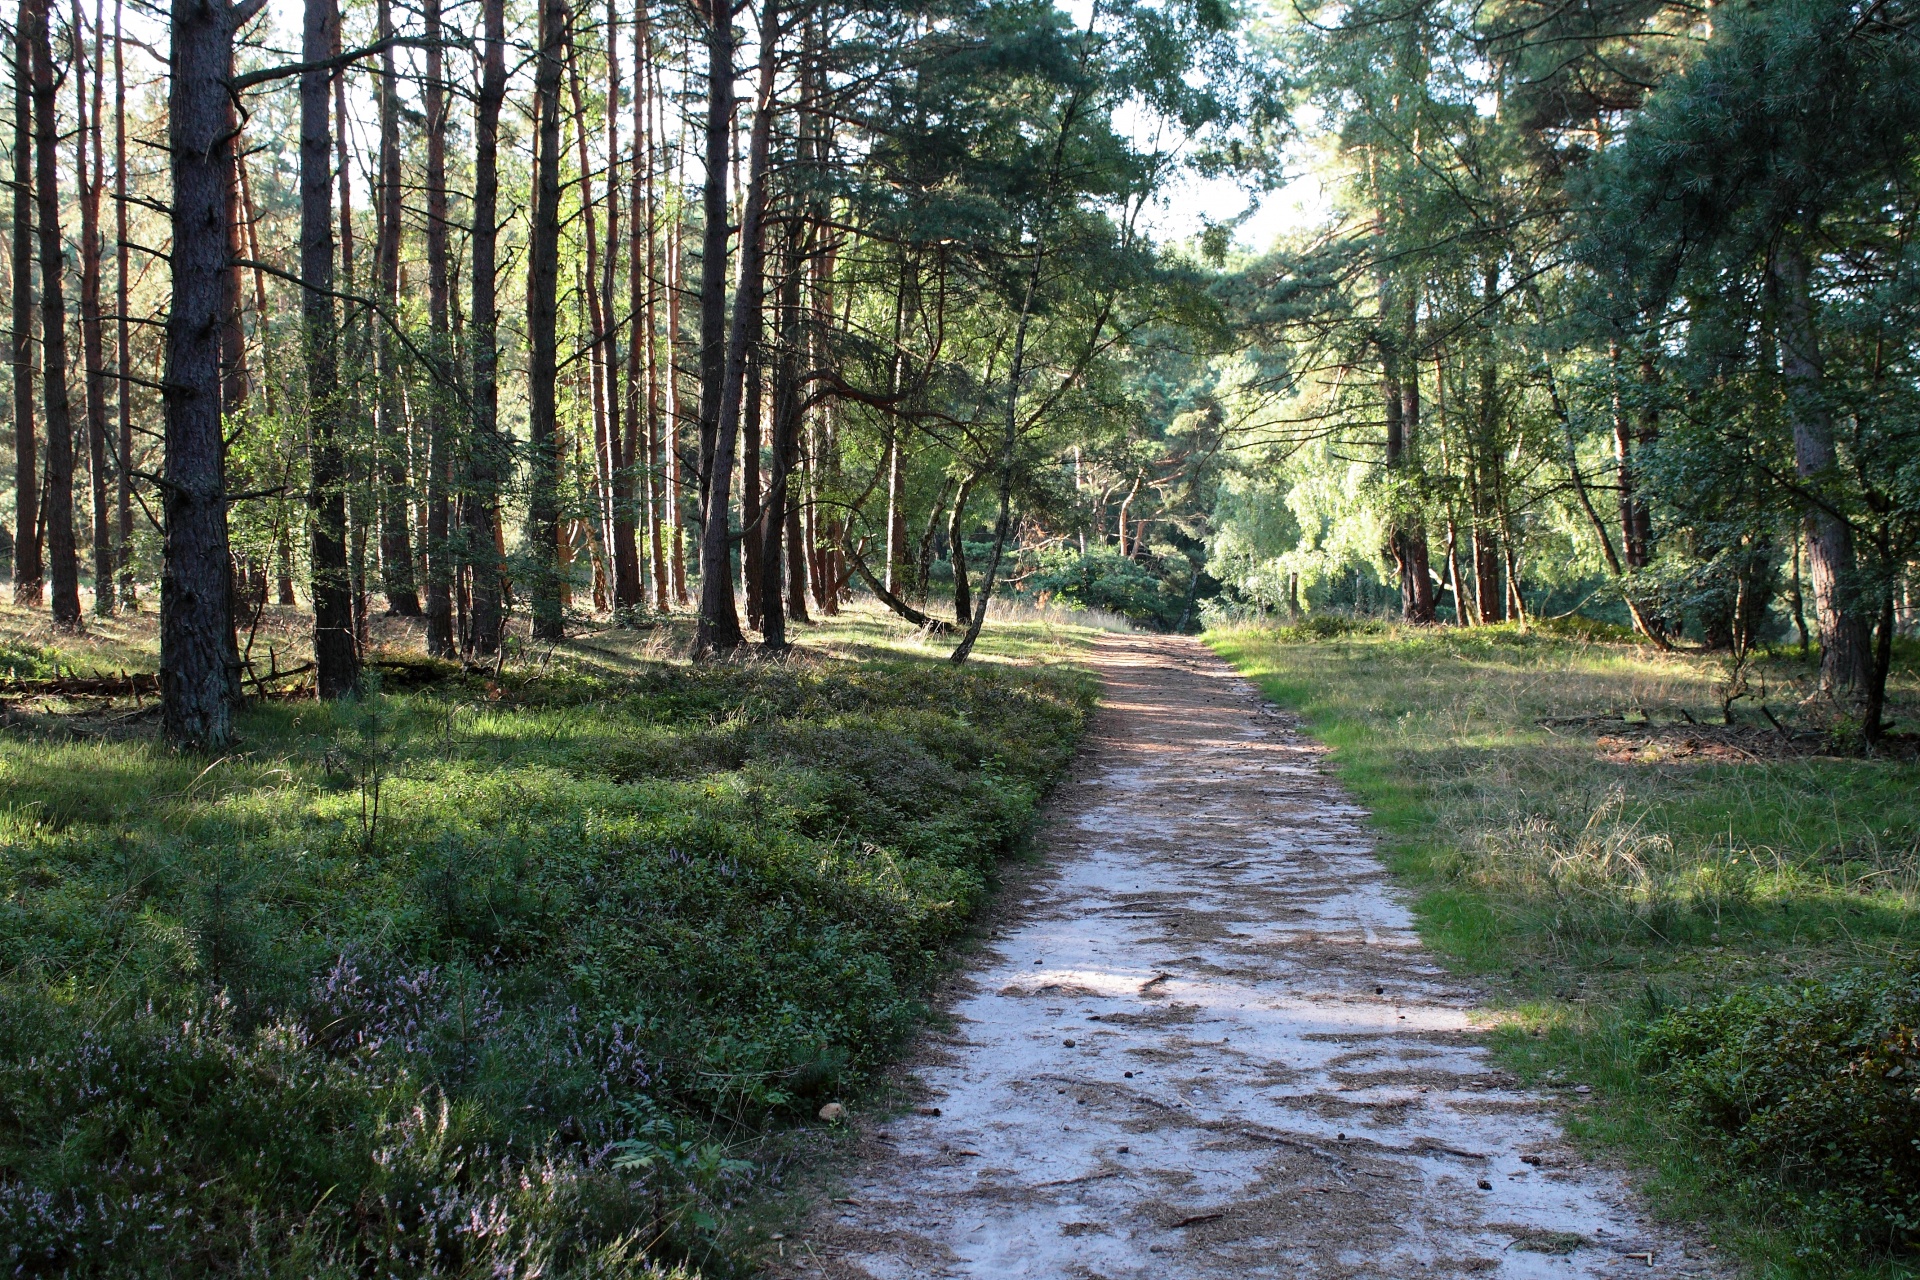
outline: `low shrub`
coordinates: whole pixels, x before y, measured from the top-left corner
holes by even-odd
[[[764,1142],[883,1065],[919,1016],[921,992],[986,895],[996,863],[1020,838],[1071,752],[1093,690],[1073,671],[872,660],[645,668],[630,678],[574,669],[490,682],[421,668],[354,703],[260,705],[243,717],[246,750],[210,768],[139,739],[64,743],[13,731],[0,736],[9,806],[0,825],[0,1267],[13,1275],[664,1276],[671,1265],[719,1278],[740,1270],[731,1208],[756,1177]]]
[[[1828,982],[1789,989],[1754,988],[1668,1014],[1649,1025],[1641,1049],[1641,1065],[1665,1085],[1680,1116],[1722,1148],[1734,1166],[1793,1201],[1825,1245],[1842,1251],[1907,1252],[1920,1242],[1920,969],[1904,966],[1889,972],[1852,971]]]

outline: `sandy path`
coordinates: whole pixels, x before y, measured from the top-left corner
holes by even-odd
[[[1425,957],[1353,806],[1320,767],[1320,749],[1199,643],[1179,638],[1108,636],[1096,650],[1107,700],[1077,769],[1049,811],[1049,874],[1005,924],[953,1008],[956,1033],[932,1039],[915,1072],[925,1105],[874,1127],[842,1193],[784,1251],[793,1275],[904,1280],[909,1277],[1134,1277],[1669,1276],[1718,1274],[1700,1250],[1646,1225],[1617,1175],[1584,1164],[1561,1140],[1552,1102],[1514,1087],[1472,1043],[1473,994]]]

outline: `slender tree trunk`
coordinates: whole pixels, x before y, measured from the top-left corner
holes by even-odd
[[[161,607],[161,675],[164,735],[174,746],[205,751],[224,750],[232,740],[232,714],[239,697],[239,658],[234,638],[221,408],[220,357],[224,278],[230,274],[229,228],[234,159],[230,88],[234,35],[264,6],[264,0],[173,0],[168,139],[171,166],[172,290],[165,376],[165,544]]]
[[[259,265],[263,261],[258,233],[259,217],[252,193],[248,167],[243,146],[236,158],[239,203],[236,209],[236,227],[244,233],[245,255]],[[252,271],[253,293],[257,328],[262,348],[263,406],[268,415],[274,413],[276,400],[272,369],[269,364],[268,329],[269,312],[264,270],[257,264]]]
[[[94,48],[90,68],[85,57],[84,22],[79,0],[71,5],[74,29],[77,126],[75,133],[76,173],[82,222],[81,251],[81,322],[93,536],[94,613],[105,617],[114,611],[112,532],[107,492],[107,418],[101,299],[100,191],[103,184],[100,116],[103,108],[100,15],[96,13]],[[86,73],[91,71],[91,95]]]
[[[888,461],[886,563],[884,580],[889,590],[904,596],[910,591],[911,563],[909,558],[906,524],[906,468],[901,428],[898,423],[892,428]]]
[[[614,563],[616,607],[632,610],[646,607],[637,539],[637,463],[640,422],[633,411],[633,395],[621,396],[620,321],[616,319],[621,191],[618,170],[620,151],[618,124],[622,84],[617,41],[618,17],[616,0],[607,0],[607,58],[608,70],[606,118],[608,155],[606,245],[600,292],[608,318],[604,357],[612,465],[612,558]],[[626,319],[629,351],[636,349],[639,338],[637,308]],[[637,115],[640,109],[640,68],[636,61],[633,96]],[[629,221],[637,223],[641,213],[638,201],[627,212]],[[629,385],[634,380],[635,360],[627,360]],[[637,178],[639,157],[637,133],[633,161]],[[637,246],[629,239],[629,252]],[[637,12],[636,27],[643,25]]]
[[[366,364],[367,319],[348,307],[340,333],[340,353],[348,374],[343,396],[340,441],[346,463],[341,482],[346,497],[348,576],[352,632],[357,654],[364,654],[370,643],[366,562],[367,532],[370,521],[368,443],[361,390]],[[339,67],[332,76],[333,117],[341,126],[333,131],[338,179],[339,267],[342,294],[352,295],[357,293],[357,279],[351,179],[353,159],[349,139],[345,70]],[[332,55],[342,53],[342,34],[337,9],[332,27]]]
[[[448,197],[446,171],[447,86],[445,82],[441,0],[425,0],[426,68],[426,244],[428,277],[431,374],[425,394],[425,416],[428,440],[427,509],[426,640],[430,655],[451,658],[456,652],[453,624],[453,580],[449,483],[451,460],[449,385],[452,380],[452,344],[449,319]]]
[[[761,558],[763,513],[760,470],[762,443],[762,373],[760,360],[750,351],[747,368],[744,398],[741,456],[742,483],[741,500],[741,559],[742,579],[749,629],[761,631],[763,622]]]
[[[682,268],[680,219],[675,218],[668,229],[667,264],[666,410],[664,424],[663,452],[666,460],[666,500],[667,522],[671,532],[670,573],[675,604],[684,607],[689,601],[685,560],[684,531],[684,502],[685,490],[680,450],[681,406],[679,367]]]
[[[15,604],[36,609],[43,601],[43,573],[39,507],[39,453],[35,421],[33,339],[33,258],[34,252],[32,79],[35,0],[21,0],[14,35],[14,138],[11,260],[12,312],[10,338],[14,418],[16,517],[13,570]]]
[[[1838,462],[1830,411],[1825,402],[1824,373],[1809,280],[1810,268],[1803,243],[1790,236],[1775,253],[1773,269],[1779,289],[1779,340],[1789,416],[1793,432],[1798,477],[1808,489],[1818,494]],[[1824,507],[1809,503],[1803,519],[1806,550],[1812,583],[1817,627],[1822,645],[1821,681],[1828,691],[1864,691],[1870,681],[1867,628],[1858,606],[1852,533],[1844,518]]]
[[[346,396],[339,379],[339,336],[334,296],[334,237],[330,163],[334,155],[328,108],[332,77],[326,70],[309,70],[300,76],[301,309],[309,437],[310,594],[313,602],[313,640],[319,697],[330,700],[352,695],[359,681],[359,665],[347,541],[347,469],[341,443]],[[305,0],[302,55],[308,63],[324,61],[333,50],[337,34],[336,0]]]
[[[1888,582],[1881,586],[1881,606],[1875,632],[1867,683],[1864,690],[1863,737],[1870,753],[1877,748],[1889,726],[1885,721],[1887,682],[1892,663],[1892,643],[1897,622],[1894,583]]]
[[[1618,495],[1618,515],[1624,569],[1628,571],[1644,568],[1647,563],[1645,549],[1640,540],[1637,510],[1639,503],[1631,421],[1618,383],[1621,376],[1621,352],[1618,342],[1609,343],[1609,360],[1615,383],[1611,398],[1611,410],[1615,455],[1615,476]]]
[[[657,323],[658,227],[655,178],[657,161],[652,115],[655,96],[650,27],[645,0],[637,6],[634,40],[634,129],[636,152],[633,174],[629,290],[636,331],[629,347],[629,392],[636,405],[629,413],[629,431],[635,435],[642,458],[634,478],[645,486],[650,578],[655,609],[664,613],[668,607],[668,575],[664,537],[665,503],[661,465],[661,393]],[[629,447],[629,463],[633,466],[635,450]]]
[[[415,579],[408,510],[407,440],[396,345],[388,325],[380,324],[375,343],[378,424],[375,474],[380,534],[381,583],[391,613],[414,618],[422,614]],[[399,275],[402,228],[402,208],[398,86],[391,47],[382,51],[377,97],[380,138],[380,175],[376,214],[376,265],[380,303],[390,315],[399,315],[400,296]],[[378,35],[384,40],[394,35],[390,0],[377,0]]]
[[[132,493],[133,443],[131,404],[133,385],[125,380],[131,369],[130,284],[126,132],[126,100],[122,27],[123,0],[116,0],[114,34],[115,60],[115,185],[117,318],[116,371],[121,377],[117,384],[116,403],[118,412],[117,521],[118,536],[115,555],[122,606],[131,612],[138,604],[132,559]]]
[[[1793,534],[1790,576],[1787,591],[1793,621],[1797,632],[1800,656],[1804,662],[1810,651],[1810,634],[1806,621],[1802,582],[1802,532],[1797,527]]]
[[[1402,514],[1397,533],[1405,566],[1401,586],[1403,620],[1414,625],[1430,625],[1436,620],[1428,542],[1423,518],[1417,510]],[[1412,310],[1410,306],[1408,321],[1408,357],[1401,376],[1401,454],[1397,462],[1404,471],[1414,470],[1422,409],[1418,365],[1412,354],[1415,349]]]
[[[610,297],[602,291],[602,267],[588,139],[589,123],[581,89],[577,43],[569,32],[566,47],[568,89],[574,116],[582,220],[585,230],[584,298],[586,313],[588,382],[594,432],[593,494],[595,535],[590,545],[606,550],[613,546],[614,476],[618,468],[617,406],[609,401],[607,376]],[[607,605],[607,577],[604,572],[596,573],[595,607]],[[608,192],[610,203],[615,191],[610,170]],[[615,248],[610,240],[606,250],[611,256]],[[595,555],[596,567],[603,557]]]
[[[225,416],[237,417],[245,411],[251,392],[250,376],[247,363],[242,280],[240,261],[245,255],[243,241],[244,230],[237,212],[239,207],[238,148],[240,124],[236,110],[230,114],[229,129],[235,133],[234,166],[228,177],[227,207],[230,221],[226,229],[228,248],[228,264],[222,283],[223,323],[221,337],[222,405]]]
[[[557,640],[565,634],[559,565],[561,460],[557,430],[557,312],[559,209],[560,89],[570,12],[566,0],[543,0],[535,88],[537,119],[534,193],[528,255],[529,417],[532,467],[529,512],[533,564],[529,589],[535,638]]]
[[[497,269],[499,120],[506,89],[504,0],[483,0],[484,53],[480,90],[476,107],[471,289],[472,414],[463,499],[465,552],[471,566],[467,652],[486,657],[498,653],[503,632],[504,559],[500,555],[499,489],[506,470],[504,448],[498,432]]]
[[[46,432],[44,513],[53,618],[63,627],[77,626],[80,621],[77,556],[73,506],[73,427],[67,375],[66,317],[63,288],[64,255],[59,219],[56,91],[49,34],[48,0],[35,0],[28,20],[33,49],[33,97],[35,132],[37,224],[41,289],[40,305]]]
[[[953,593],[956,622],[964,626],[971,618],[971,598],[968,567],[964,543],[966,508],[973,489],[982,474],[977,471],[969,473],[961,482],[955,496],[948,524],[949,554],[954,577]]]
[[[926,605],[936,538],[940,530],[952,481],[950,477],[943,477],[942,483],[931,506],[916,549],[913,582],[919,603]]]
[[[722,369],[721,393],[706,494],[701,559],[701,602],[694,646],[695,654],[730,651],[744,644],[732,590],[729,515],[732,462],[740,420],[749,347],[758,339],[764,271],[764,219],[777,61],[779,13],[777,0],[764,0],[760,22],[760,54],[748,164],[748,182],[741,217],[739,278]],[[715,0],[715,45],[725,42],[728,52],[725,67],[730,89],[732,35],[726,6]],[[707,215],[725,217],[724,202],[716,209],[712,202],[715,187],[709,174]],[[705,302],[706,276],[714,264],[703,263],[703,336],[709,317]],[[724,149],[717,156],[710,136],[708,157],[710,166],[718,159],[724,165]],[[724,220],[716,241],[723,256],[726,242]],[[707,234],[707,252],[714,252],[716,237],[711,227]],[[719,75],[723,67],[716,53],[709,74]]]
[[[700,0],[701,14],[708,27],[708,97],[705,133],[702,263],[699,297],[699,446],[697,475],[700,509],[694,516],[703,529],[710,523],[712,471],[723,395],[726,354],[726,269],[730,226],[727,187],[729,154],[733,133],[735,44],[730,0]],[[703,551],[699,569],[704,576],[710,570]],[[703,601],[708,589],[702,585]]]
[[[774,355],[769,452],[771,466],[758,534],[760,626],[765,651],[777,653],[787,649],[786,616],[782,594],[783,563],[790,505],[789,479],[793,466],[800,413],[798,351],[801,334],[799,315],[799,290],[801,266],[796,228],[790,219],[784,239],[776,314],[777,343]]]

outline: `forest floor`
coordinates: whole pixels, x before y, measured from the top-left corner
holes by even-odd
[[[1078,658],[1094,633],[1059,616],[1001,617],[964,669],[944,661],[948,648],[866,608],[802,629],[794,654],[691,665],[685,615],[644,631],[579,622],[563,645],[527,645],[523,626],[504,668],[468,671],[422,657],[418,622],[380,618],[368,689],[336,704],[298,695],[249,700],[232,751],[213,759],[168,752],[157,739],[155,615],[89,619],[82,634],[55,633],[42,615],[0,604],[0,1271],[79,1276],[461,1274],[736,1277],[749,1274],[783,1213],[791,1170],[837,1140],[816,1114],[894,1060],[1028,830],[1043,796],[1068,767],[1096,690]],[[305,662],[305,615],[275,607],[253,629],[255,670],[284,672]]]
[[[951,1030],[928,1037],[904,1084],[912,1105],[870,1118],[835,1193],[781,1249],[785,1275],[886,1280],[927,1277],[1498,1276],[1721,1275],[1710,1248],[1644,1218],[1620,1173],[1587,1160],[1562,1137],[1561,1114],[1589,1091],[1571,1079],[1558,1092],[1525,1088],[1486,1053],[1484,992],[1446,972],[1417,939],[1408,902],[1375,854],[1366,815],[1324,768],[1324,749],[1196,640],[1104,635],[1092,650],[1106,693],[1074,773],[1049,804],[1032,882],[1004,896],[987,946],[948,1000]]]

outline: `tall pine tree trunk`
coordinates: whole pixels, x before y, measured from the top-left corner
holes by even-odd
[[[228,265],[222,281],[223,321],[221,339],[222,390],[223,412],[229,416],[237,416],[245,410],[252,392],[246,354],[241,260],[244,256],[242,221],[237,215],[239,204],[238,141],[239,117],[236,109],[229,117],[229,129],[235,133],[235,163],[228,175],[227,205],[229,221],[226,231],[228,246]]]
[[[758,535],[760,626],[765,651],[777,653],[787,649],[786,616],[782,592],[792,492],[790,483],[800,425],[799,353],[802,336],[799,302],[802,264],[798,218],[786,218],[776,311],[769,452],[770,469]]]
[[[370,643],[369,596],[367,582],[367,541],[372,512],[368,435],[363,417],[362,380],[366,372],[369,318],[362,307],[346,311],[348,322],[343,326],[341,352],[348,376],[342,405],[343,441],[346,468],[342,483],[347,497],[348,529],[348,571],[353,637],[358,652],[364,654]],[[349,138],[345,70],[337,69],[333,77],[334,118],[341,126],[334,131],[339,201],[339,263],[342,294],[356,295],[357,281],[351,178],[353,158]],[[332,33],[334,55],[342,53],[341,24],[336,10]]]
[[[1418,510],[1403,511],[1397,533],[1405,566],[1401,581],[1403,620],[1416,625],[1430,625],[1436,620],[1428,541],[1423,517]],[[1412,354],[1415,349],[1412,314],[1409,309],[1407,357],[1401,377],[1401,455],[1398,462],[1402,470],[1410,472],[1416,469],[1416,448],[1421,420],[1421,405],[1418,363]]]
[[[583,282],[586,313],[588,379],[595,448],[591,491],[594,498],[593,545],[602,553],[595,556],[595,607],[607,605],[603,563],[614,542],[614,476],[618,469],[617,400],[610,400],[607,378],[610,297],[602,288],[603,262],[597,225],[588,138],[589,124],[581,88],[578,47],[570,31],[566,47],[568,89],[574,117],[582,221],[585,231],[586,260]],[[616,197],[610,170],[608,189],[609,203]],[[610,237],[606,251],[609,258],[615,251]]]
[[[634,442],[627,455],[636,482],[644,487],[649,574],[654,608],[663,613],[668,607],[668,577],[664,531],[665,509],[661,463],[661,397],[657,301],[659,272],[654,123],[655,89],[650,25],[645,0],[637,4],[634,37],[634,121],[635,150],[630,219],[629,293],[635,331],[629,345],[629,434]]]
[[[429,354],[433,364],[425,391],[425,422],[428,439],[427,510],[426,640],[429,653],[439,657],[454,657],[449,472],[451,455],[449,397],[452,346],[449,317],[448,198],[446,175],[447,94],[445,81],[440,0],[425,0],[426,82],[424,94],[427,151],[426,236],[429,303]]]
[[[684,607],[689,601],[685,560],[685,487],[680,447],[682,407],[679,355],[683,271],[681,218],[672,219],[667,230],[665,291],[667,298],[665,398],[662,450],[666,466],[665,487],[666,521],[671,537],[669,568],[674,604]],[[675,181],[676,188],[684,188],[684,167]],[[683,166],[686,152],[682,148],[677,158]]]
[[[750,350],[746,369],[740,456],[742,479],[740,504],[742,536],[740,552],[743,591],[749,630],[760,630],[762,625],[761,578],[761,558],[762,543],[760,522],[763,518],[760,467],[762,448],[762,400],[763,394],[761,364],[756,351]]]
[[[40,607],[43,594],[42,545],[40,535],[39,451],[35,421],[33,339],[33,126],[32,121],[33,7],[37,0],[21,0],[14,35],[14,136],[11,259],[12,306],[10,339],[14,424],[16,507],[13,574],[15,604],[31,608]]]
[[[727,331],[726,314],[726,273],[729,238],[728,166],[733,135],[735,43],[730,0],[700,0],[700,11],[707,28],[708,92],[704,137],[703,228],[699,304],[698,364],[700,383],[698,410],[698,462],[695,478],[699,498],[695,519],[700,528],[699,569],[702,577],[696,650],[731,649],[739,644],[739,623],[734,615],[724,502],[719,518],[721,533],[713,533],[713,489],[720,463],[716,456],[725,377]],[[709,543],[716,543],[721,553],[717,564],[709,561]],[[730,440],[726,466],[730,473]]]
[[[476,109],[471,294],[472,412],[464,481],[464,550],[471,566],[469,618],[465,646],[469,654],[491,656],[499,651],[504,623],[504,563],[500,555],[499,490],[507,468],[504,448],[498,432],[497,268],[499,120],[506,89],[504,0],[483,0],[483,69]]]
[[[232,740],[232,714],[239,697],[239,659],[234,639],[220,376],[225,280],[231,273],[228,200],[233,179],[232,56],[234,34],[264,6],[265,0],[173,0],[168,144],[172,173],[172,298],[166,334],[164,507],[166,515],[161,607],[161,672],[164,733],[174,746],[208,751],[225,749]]]
[[[24,13],[33,46],[33,89],[38,247],[41,285],[40,311],[46,432],[44,510],[51,611],[57,624],[70,627],[80,623],[77,556],[73,506],[74,459],[63,284],[64,256],[59,217],[57,104],[46,0],[38,0]]]
[[[115,64],[115,184],[117,320],[116,353],[118,432],[118,463],[116,470],[117,539],[114,558],[119,577],[119,590],[122,606],[130,611],[138,607],[132,560],[132,491],[133,443],[131,406],[132,384],[125,379],[131,369],[130,276],[130,247],[128,229],[125,68],[122,26],[123,0],[116,0],[114,32]]]
[[[560,639],[565,634],[559,563],[561,461],[557,428],[557,362],[560,106],[564,51],[570,14],[566,0],[543,0],[535,80],[536,144],[532,214],[528,254],[529,421],[531,441],[529,515],[532,564],[529,591],[536,639]]]
[[[382,588],[391,612],[408,618],[422,615],[416,586],[408,511],[409,486],[407,433],[397,345],[389,324],[379,324],[375,347],[378,424],[377,490]],[[398,88],[392,48],[383,49],[377,90],[380,135],[380,176],[376,215],[376,264],[381,305],[392,318],[400,314],[399,270],[402,234],[402,207]],[[378,31],[383,40],[393,36],[390,0],[378,0],[377,11]]]
[[[112,528],[108,497],[107,416],[101,298],[100,194],[104,181],[101,118],[103,107],[101,8],[96,0],[90,96],[86,77],[78,73],[85,60],[84,24],[79,0],[73,2],[77,92],[76,166],[82,219],[81,256],[81,320],[93,533],[94,613],[105,617],[114,612]]]
[[[779,25],[777,0],[765,0],[760,21],[760,51],[753,121],[749,145],[747,190],[741,215],[739,276],[722,369],[721,393],[705,501],[701,559],[701,602],[694,645],[696,655],[733,650],[745,643],[734,602],[729,517],[732,462],[740,423],[749,347],[758,340],[765,257],[764,221]],[[725,28],[728,50],[733,46],[726,5],[715,2],[715,43]],[[703,262],[703,338],[707,325],[705,277],[712,264]],[[717,241],[722,255],[725,247],[724,203],[717,211],[723,221]],[[712,175],[708,175],[708,217],[714,216]],[[706,236],[709,254],[717,238],[710,227]],[[708,154],[710,167],[717,159],[711,135]],[[719,75],[722,67],[716,55],[709,74]],[[730,82],[731,52],[725,65]]]
[[[310,70],[299,76],[302,324],[309,430],[309,468],[310,592],[313,604],[313,640],[319,697],[332,700],[354,693],[360,673],[347,539],[347,489],[349,478],[341,443],[347,398],[339,379],[339,336],[334,296],[334,245],[331,173],[333,150],[329,113],[332,76],[325,70]],[[302,53],[308,63],[322,62],[333,53],[337,20],[334,0],[305,0]]]
[[[617,38],[618,23],[617,0],[607,0],[606,54],[608,74],[605,114],[608,162],[605,251],[600,282],[600,295],[605,315],[605,332],[602,339],[612,484],[611,556],[614,568],[615,607],[632,610],[645,606],[637,544],[636,461],[636,424],[631,414],[623,412],[619,337],[623,326],[617,317],[617,267],[622,194],[619,178],[620,147],[618,125],[622,87]],[[630,347],[637,333],[637,320],[629,314],[626,323]],[[636,66],[636,104],[638,99],[638,70]],[[637,205],[628,216],[638,218]]]

